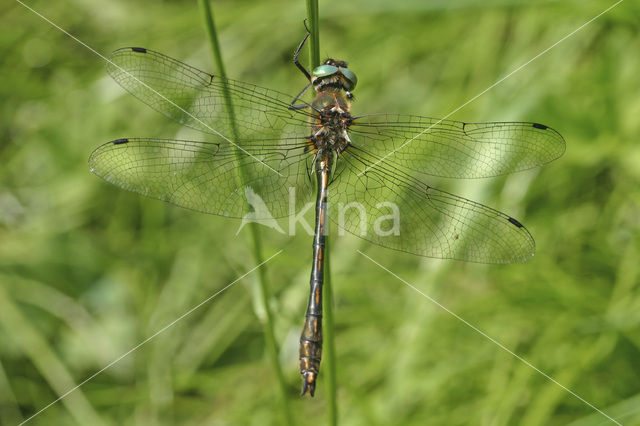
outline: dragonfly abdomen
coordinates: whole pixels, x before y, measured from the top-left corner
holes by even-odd
[[[310,292],[305,322],[300,339],[300,348],[299,352],[300,370],[303,380],[302,396],[308,391],[312,397],[315,391],[315,383],[319,371],[322,352],[322,289],[324,278],[324,258],[327,212],[327,189],[330,177],[332,155],[324,150],[318,153],[315,163],[315,171],[317,179],[318,189],[316,203],[316,215],[315,232],[313,244],[313,261],[310,280]]]

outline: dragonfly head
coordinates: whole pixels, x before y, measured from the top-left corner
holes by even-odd
[[[314,87],[317,92],[324,90],[328,88],[333,88],[339,90],[344,90],[348,99],[351,99],[353,96],[351,92],[355,87],[357,83],[357,77],[352,71],[348,69],[346,62],[329,58],[324,63],[313,70],[311,76],[311,81]]]

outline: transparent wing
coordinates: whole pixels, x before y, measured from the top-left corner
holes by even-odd
[[[483,205],[432,187],[404,172],[387,164],[374,167],[361,174],[367,165],[374,163],[379,158],[358,148],[350,147],[338,160],[335,176],[329,187],[330,217],[340,228],[381,246],[428,257],[454,259],[484,263],[505,263],[524,262],[534,255],[535,243],[529,232],[514,218]]]
[[[106,65],[108,72],[114,80],[130,93],[154,109],[184,125],[209,133],[233,140],[237,137],[240,141],[233,141],[242,146],[242,140],[253,138],[257,136],[264,138],[309,136],[309,109],[290,110],[288,107],[294,97],[247,83],[215,76],[157,52],[141,48],[123,48],[112,52]],[[236,125],[231,122],[229,107],[225,99],[225,90],[228,90]]]
[[[547,163],[561,156],[565,150],[565,141],[557,131],[538,123],[518,122],[503,122],[469,123],[408,115],[380,114],[372,114],[355,118],[350,130],[350,134],[353,144],[365,148],[384,162],[390,162],[400,167],[430,175],[453,178],[475,178],[495,176],[528,169]]]
[[[109,182],[124,189],[190,209],[223,216],[241,218],[251,212],[256,219],[285,217],[290,214],[290,188],[295,191],[295,200],[291,203],[297,210],[310,199],[313,189],[308,173],[312,158],[307,154],[304,142],[293,140],[265,148],[247,146],[242,151],[229,144],[174,140],[141,138],[137,139],[120,139],[101,145],[90,156],[89,165],[92,172]],[[264,164],[277,170],[280,174],[271,172]]]

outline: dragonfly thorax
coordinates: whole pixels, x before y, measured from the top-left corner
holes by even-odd
[[[312,128],[312,135],[311,139],[316,150],[321,152],[328,151],[333,151],[339,154],[347,148],[350,142],[348,134],[348,130],[352,122],[350,111],[350,102],[341,92],[333,90],[327,90],[318,94],[311,104],[315,113],[315,119]]]

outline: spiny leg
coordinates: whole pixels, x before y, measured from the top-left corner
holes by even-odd
[[[302,104],[294,105],[311,85],[311,83],[310,83],[306,85],[304,89],[300,92],[296,96],[292,101],[288,107],[288,108],[292,110],[296,110],[303,109],[309,105],[305,103]]]
[[[293,57],[293,62],[309,81],[311,80],[311,76],[308,71],[303,67],[299,61],[298,57],[301,50],[311,34],[306,24],[306,18],[303,22],[307,33],[300,44],[296,50]]]
[[[304,45],[310,36],[311,34],[306,24],[306,19],[303,21],[304,25],[307,32],[303,39],[299,45],[294,53],[293,60],[294,63],[298,68],[305,76],[308,81],[309,79],[309,84],[293,99],[288,108],[294,110],[302,109],[306,107],[306,104],[294,105],[306,91],[311,85],[311,76],[308,72],[300,62],[298,58],[301,51]]]

